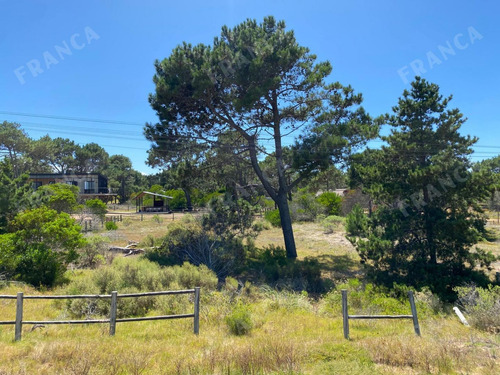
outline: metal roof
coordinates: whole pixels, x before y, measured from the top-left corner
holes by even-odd
[[[149,195],[161,197],[171,199],[173,199],[173,197],[157,193],[147,192],[149,191],[144,191],[140,193],[135,197],[136,201],[137,199],[144,196],[145,195]]]

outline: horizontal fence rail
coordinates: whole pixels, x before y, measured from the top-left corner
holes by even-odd
[[[417,312],[414,300],[413,292],[411,291],[408,292],[409,301],[412,314],[410,315],[349,315],[348,312],[347,294],[347,290],[343,289],[342,292],[342,304],[343,326],[344,335],[345,339],[349,339],[349,320],[374,319],[412,319],[413,321],[415,333],[417,336],[421,336],[420,329],[418,319]]]
[[[193,289],[170,291],[147,292],[141,293],[119,294],[115,290],[109,295],[60,295],[56,296],[52,295],[38,295],[26,296],[20,291],[16,296],[10,295],[0,295],[0,299],[16,299],[16,319],[12,321],[0,321],[0,325],[15,325],[15,341],[19,341],[22,336],[22,325],[55,324],[95,324],[110,323],[110,335],[114,335],[116,331],[116,323],[121,322],[125,323],[130,322],[179,319],[193,318],[193,330],[195,334],[199,334],[200,287],[197,287]],[[45,321],[23,320],[23,304],[26,299],[42,299],[49,300],[72,299],[110,299],[110,319],[69,320],[57,320]],[[117,300],[120,298],[132,298],[167,295],[179,295],[182,294],[194,294],[194,311],[190,314],[163,315],[159,316],[147,317],[117,318]]]

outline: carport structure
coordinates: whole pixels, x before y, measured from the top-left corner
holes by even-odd
[[[173,197],[157,193],[147,192],[149,191],[144,191],[140,193],[135,197],[136,205],[136,212],[170,212],[169,201],[171,199],[173,199]],[[144,205],[144,196],[152,196],[153,201],[153,205]]]

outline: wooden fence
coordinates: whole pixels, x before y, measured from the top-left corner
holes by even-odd
[[[197,287],[193,289],[172,291],[164,291],[128,294],[118,294],[115,290],[109,295],[46,295],[26,296],[21,292],[17,293],[17,296],[9,295],[0,295],[0,299],[17,299],[16,310],[16,317],[14,321],[0,321],[0,325],[15,325],[15,341],[20,340],[22,335],[22,325],[52,324],[85,324],[110,323],[109,335],[114,335],[116,330],[116,323],[123,322],[130,322],[156,320],[165,320],[174,319],[193,318],[193,327],[195,335],[199,333],[200,288]],[[23,320],[23,303],[25,299],[44,299],[48,300],[63,299],[111,299],[109,319],[77,320],[41,321],[31,321]],[[117,298],[133,298],[149,296],[176,295],[178,294],[194,294],[194,312],[191,314],[166,315],[149,317],[117,318]]]
[[[349,339],[349,319],[355,319],[412,319],[413,321],[415,333],[418,337],[421,335],[413,293],[412,291],[408,291],[410,306],[412,314],[410,315],[349,315],[348,312],[347,294],[347,290],[343,289],[342,292],[342,304],[343,326],[344,335],[345,339]]]

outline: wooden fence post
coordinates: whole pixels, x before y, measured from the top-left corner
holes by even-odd
[[[195,287],[194,300],[194,332],[197,336],[199,333],[199,312],[200,292],[200,287]]]
[[[110,317],[110,330],[109,334],[114,337],[116,329],[117,307],[117,291],[112,291],[111,296]]]
[[[18,292],[17,295],[16,313],[15,328],[15,341],[17,341],[21,340],[22,335],[22,331],[23,309],[23,292]]]
[[[344,289],[340,292],[342,292],[342,305],[343,325],[344,337],[345,339],[349,339],[349,319],[348,315],[347,296],[347,290]]]
[[[414,300],[413,292],[411,291],[408,292],[408,293],[411,310],[413,319],[414,328],[416,335],[421,336],[419,324],[417,314],[417,312]]]

